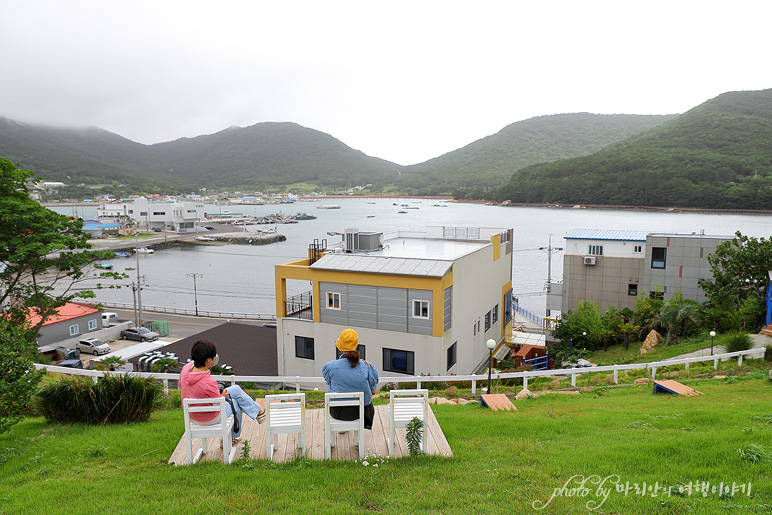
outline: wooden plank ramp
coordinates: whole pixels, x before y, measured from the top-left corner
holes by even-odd
[[[388,455],[389,422],[387,405],[377,405],[375,409],[373,428],[365,431],[365,456]],[[306,409],[306,436],[307,458],[315,460],[325,460],[324,409]],[[236,460],[241,457],[245,441],[249,442],[250,458],[266,459],[266,433],[264,424],[260,424],[245,415],[242,419],[243,427],[240,440],[236,448]],[[453,456],[451,448],[433,412],[429,408],[426,429],[428,433],[428,455]],[[356,439],[353,431],[342,434],[334,433],[335,444],[330,455],[332,460],[355,460],[359,458],[358,451],[355,447]],[[288,462],[301,455],[297,434],[285,435],[278,435],[279,447],[274,451],[273,462]],[[167,463],[178,465],[186,465],[186,452],[185,437],[184,433]],[[202,457],[201,461],[222,461],[222,452],[219,439],[211,438],[208,442],[208,453]],[[397,429],[394,450],[396,458],[409,455],[405,439],[406,429]],[[200,444],[200,440],[193,440],[194,453]],[[265,400],[257,399],[261,405]]]
[[[511,411],[517,411],[517,409],[507,396],[504,394],[483,394],[481,397],[481,402],[484,407],[488,407],[494,411],[502,410]]]
[[[702,393],[675,380],[654,380],[654,393],[666,392],[677,395],[690,396],[703,395]]]

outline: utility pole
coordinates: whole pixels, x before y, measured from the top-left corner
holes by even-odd
[[[194,295],[195,311],[195,315],[198,316],[197,296],[197,292],[196,281],[197,277],[203,277],[203,274],[192,273],[190,274],[186,274],[187,277],[191,277],[193,278],[194,286]]]
[[[142,310],[141,289],[140,264],[138,238],[138,234],[139,233],[135,232],[135,250],[136,260],[137,282],[137,291],[138,311],[137,322],[136,327],[141,327],[143,322]]]
[[[138,289],[135,282],[132,282],[131,285],[133,294],[134,316],[134,322],[136,327],[140,326],[139,325],[139,320],[137,308],[137,289]]]
[[[553,252],[563,251],[563,248],[555,247],[552,246],[552,234],[549,234],[549,242],[548,247],[540,247],[539,250],[546,250],[548,254],[548,276],[547,280],[546,289],[548,295],[551,291],[551,257]],[[546,308],[546,316],[549,317],[550,315],[550,310]]]

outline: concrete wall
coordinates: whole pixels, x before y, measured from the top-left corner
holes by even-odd
[[[646,254],[642,267],[643,277],[643,290],[652,291],[659,287],[666,299],[671,297],[675,291],[682,291],[685,298],[703,302],[708,299],[698,284],[699,278],[712,279],[712,273],[707,257],[714,252],[717,246],[725,241],[731,240],[731,237],[719,237],[700,235],[651,235],[647,237]],[[652,268],[652,248],[666,248],[666,261],[664,269]]]
[[[626,307],[633,309],[637,296],[629,295],[629,285],[636,284],[640,293],[641,286],[643,258],[619,258],[607,256],[596,256],[595,265],[586,265],[581,255],[564,255],[563,297],[563,305],[561,310],[564,314],[569,310],[576,310],[580,301],[590,300],[599,304],[601,311],[612,305],[621,309]]]

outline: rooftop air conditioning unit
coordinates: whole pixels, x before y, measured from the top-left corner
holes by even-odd
[[[596,265],[596,256],[586,256],[582,259],[584,259],[584,264],[587,265]]]

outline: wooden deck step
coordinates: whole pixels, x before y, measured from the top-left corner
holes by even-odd
[[[703,393],[674,380],[654,380],[654,394],[664,392],[679,395],[690,396],[703,395]]]
[[[507,396],[504,394],[485,394],[481,396],[481,401],[483,406],[488,407],[495,411],[501,410],[512,411],[517,411],[517,409]]]
[[[762,328],[760,332],[763,334],[769,335],[772,336],[772,324]]]
[[[306,436],[307,458],[317,460],[325,460],[324,409],[306,409]],[[373,456],[378,454],[387,456],[387,441],[389,434],[389,423],[386,405],[377,405],[375,409],[375,416],[372,430],[365,430],[365,455]],[[265,426],[245,416],[242,418],[243,428],[240,440],[236,448],[236,458],[240,458],[245,441],[249,441],[251,458],[266,459],[266,435]],[[428,420],[425,428],[428,432],[428,455],[453,456],[452,450],[431,408],[428,413]],[[354,431],[335,435],[335,445],[332,449],[332,460],[354,460],[359,458],[355,445]],[[300,454],[298,447],[298,439],[296,434],[278,435],[279,446],[274,452],[273,461],[278,462],[290,461]],[[186,464],[186,450],[184,431],[176,448],[169,459],[170,464],[182,465]],[[200,461],[222,461],[222,453],[219,440],[213,438],[208,441],[209,451]],[[406,429],[397,429],[394,448],[396,457],[409,455],[405,438]],[[194,450],[200,445],[200,439],[194,439],[193,444]],[[265,399],[255,399],[262,405]],[[180,419],[180,430],[183,431],[183,423]]]

